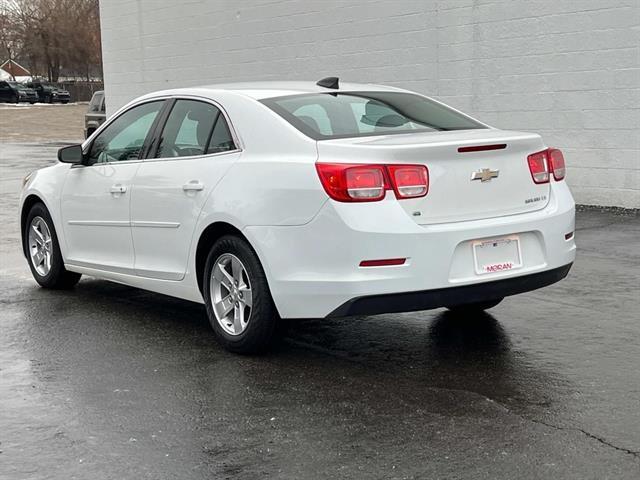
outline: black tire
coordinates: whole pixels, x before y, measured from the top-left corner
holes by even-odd
[[[53,222],[49,213],[45,206],[41,203],[36,203],[28,213],[24,228],[23,236],[23,240],[28,263],[34,278],[38,284],[45,288],[52,289],[69,289],[76,285],[81,278],[81,274],[68,271],[64,268],[64,263],[61,254],[58,241]],[[51,267],[46,275],[40,274],[36,269],[30,255],[29,232],[33,219],[39,216],[45,223],[51,235]]]
[[[272,299],[264,271],[256,254],[248,243],[242,238],[232,235],[226,235],[217,240],[211,248],[205,264],[203,282],[203,294],[208,317],[217,339],[222,346],[231,352],[243,354],[255,354],[264,353],[273,345],[276,335],[279,318]],[[238,258],[244,267],[252,292],[252,303],[247,324],[243,331],[235,336],[225,331],[218,321],[214,312],[211,294],[211,283],[213,268],[223,254],[230,254]]]
[[[504,298],[504,297],[501,298],[472,303],[465,304],[452,306],[447,306],[446,308],[455,313],[475,313],[484,311],[492,308],[498,305]]]
[[[60,102],[63,104],[67,104],[70,102],[68,100],[64,100]]]
[[[18,104],[19,104],[19,97],[16,93],[13,103]]]

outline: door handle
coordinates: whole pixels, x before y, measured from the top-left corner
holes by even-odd
[[[200,191],[204,189],[204,185],[198,181],[197,180],[193,180],[183,185],[182,188],[185,191]]]
[[[117,185],[113,185],[110,189],[110,193],[119,193],[121,194],[126,193],[127,189],[127,187],[123,185],[119,184],[115,184]]]

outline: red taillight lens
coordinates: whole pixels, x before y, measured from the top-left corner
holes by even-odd
[[[528,156],[528,164],[533,179],[536,184],[548,183],[550,180],[550,175],[553,174],[554,179],[557,181],[563,180],[566,173],[565,161],[562,153],[559,149],[549,148],[542,151],[534,153]]]
[[[548,183],[550,179],[548,165],[548,150],[542,151],[529,155],[527,159],[532,178],[535,184],[539,184]]]
[[[566,174],[566,170],[564,157],[562,153],[559,149],[551,148],[548,151],[549,170],[553,173],[554,180],[558,181],[563,180]]]
[[[344,202],[357,202],[378,201],[383,199],[387,190],[393,189],[398,199],[403,199],[421,197],[427,195],[429,184],[429,177],[427,168],[423,165],[342,164],[324,163],[315,163],[322,184],[326,192],[332,199]]]
[[[385,178],[383,169],[376,166],[370,167],[366,166],[349,168],[345,170],[346,178],[346,186],[349,197],[355,200],[381,200],[385,195]]]
[[[324,188],[328,195],[335,200],[346,202],[358,202],[375,201],[383,199],[385,195],[386,187],[384,166],[380,165],[362,165],[317,163],[316,166],[319,176]]]
[[[388,165],[387,167],[392,184],[398,198],[413,198],[425,196],[428,192],[429,180],[428,169],[422,165]]]

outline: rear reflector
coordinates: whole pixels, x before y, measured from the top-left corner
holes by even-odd
[[[413,198],[425,196],[428,192],[429,178],[428,171],[426,167],[422,165],[388,165],[387,168],[389,172],[392,184],[398,198]]]
[[[332,199],[343,202],[367,202],[383,200],[387,190],[393,190],[398,199],[422,197],[427,194],[429,186],[429,176],[427,167],[423,165],[400,165],[366,164],[316,163],[316,168],[323,187],[327,193]]]
[[[395,258],[393,259],[367,260],[360,261],[359,267],[367,267],[403,265],[407,258]]]
[[[483,145],[475,146],[459,147],[458,150],[459,153],[474,152],[480,151],[497,150],[505,149],[507,146],[507,144],[494,144],[490,145]]]

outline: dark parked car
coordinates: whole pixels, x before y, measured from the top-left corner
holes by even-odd
[[[0,81],[0,102],[7,102],[12,103],[27,102],[32,104],[38,101],[38,97],[36,91],[17,82],[13,81]]]
[[[70,95],[67,90],[57,87],[45,81],[34,81],[27,84],[27,86],[34,89],[37,93],[39,102],[52,103],[58,102],[65,104],[70,101]]]
[[[104,91],[96,91],[93,95],[89,105],[88,111],[85,115],[85,138],[87,138],[106,120],[106,112]]]

